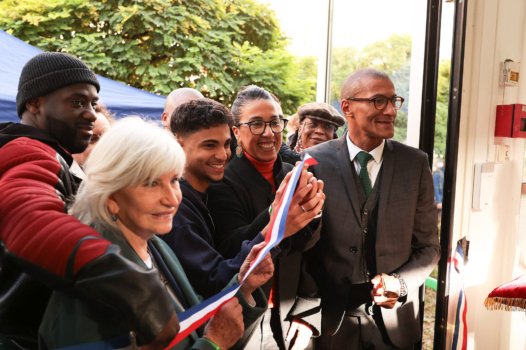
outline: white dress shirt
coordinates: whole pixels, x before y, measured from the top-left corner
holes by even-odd
[[[373,158],[368,162],[367,167],[368,174],[371,181],[371,187],[374,187],[375,182],[377,177],[380,170],[383,159],[383,152],[385,144],[385,140],[383,140],[381,144],[370,152],[368,152]],[[352,142],[348,136],[347,139],[347,144],[350,156],[350,159],[353,164],[358,175],[360,173],[361,167],[359,162],[356,156],[359,152],[366,152],[361,149]]]

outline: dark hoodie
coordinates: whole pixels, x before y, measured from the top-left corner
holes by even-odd
[[[172,230],[168,233],[160,236],[172,249],[178,258],[191,284],[198,294],[206,298],[213,296],[225,288],[231,280],[239,271],[242,264],[250,252],[253,246],[264,241],[263,235],[259,234],[251,241],[244,241],[240,248],[240,252],[232,259],[225,260],[215,249],[213,238],[214,226],[210,213],[205,203],[207,194],[203,194],[194,189],[186,179],[181,179],[180,184],[183,197],[180,205],[173,219]]]
[[[37,333],[52,289],[77,297],[96,307],[105,309],[121,316],[136,333],[141,344],[150,343],[167,324],[173,313],[173,303],[155,270],[145,271],[121,256],[119,247],[106,240],[90,227],[83,224],[66,212],[66,199],[75,194],[77,182],[68,169],[73,159],[57,142],[43,131],[26,125],[11,123],[0,123],[0,336],[9,339],[24,348],[38,349]]]

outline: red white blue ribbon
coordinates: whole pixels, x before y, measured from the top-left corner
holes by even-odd
[[[280,243],[284,236],[286,224],[286,220],[290,204],[304,164],[313,165],[318,163],[309,155],[306,153],[304,159],[299,166],[295,167],[277,209],[278,213],[273,219],[270,224],[269,231],[265,240],[266,244],[252,263],[242,282],[225,290],[195,306],[177,315],[179,320],[180,330],[176,337],[166,349],[170,349],[216,314],[219,309],[235,295],[245,280],[263,259],[271,249]]]
[[[467,300],[463,280],[464,258],[462,248],[458,245],[453,261],[455,271],[457,275],[460,287],[457,309],[455,320],[455,324],[452,347],[452,350],[467,350]]]

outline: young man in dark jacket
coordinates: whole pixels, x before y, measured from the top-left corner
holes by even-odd
[[[215,250],[214,242],[212,237],[215,229],[207,204],[208,199],[207,188],[211,182],[217,182],[222,180],[225,167],[231,154],[230,149],[230,128],[233,122],[230,111],[218,102],[208,99],[197,99],[178,106],[172,116],[170,128],[182,146],[187,156],[187,162],[183,178],[180,182],[183,198],[178,210],[174,217],[171,233],[160,236],[175,252],[196,292],[207,298],[216,294],[224,288],[239,271],[241,265],[254,245],[264,241],[264,237],[260,234],[253,240],[244,242],[240,252],[235,258],[226,260]]]
[[[42,53],[31,59],[22,69],[17,96],[17,111],[22,123],[0,123],[0,256],[0,336],[23,348],[36,349],[38,328],[51,293],[55,289],[89,302],[94,307],[105,308],[127,320],[136,334],[139,343],[152,345],[154,349],[163,349],[175,336],[179,328],[172,301],[155,270],[146,271],[131,263],[120,255],[119,248],[67,213],[68,201],[73,197],[80,182],[69,170],[73,160],[71,154],[83,152],[90,142],[96,117],[94,110],[100,87],[96,75],[80,60],[64,53]]]

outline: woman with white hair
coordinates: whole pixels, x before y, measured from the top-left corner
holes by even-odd
[[[70,212],[82,222],[93,227],[106,238],[119,246],[124,257],[145,269],[156,271],[174,300],[174,312],[179,313],[198,304],[202,299],[195,294],[177,258],[168,246],[155,235],[170,232],[173,218],[182,199],[178,181],[184,171],[185,153],[171,133],[151,123],[133,117],[121,120],[104,135],[93,149],[85,167],[86,178],[80,187],[75,201]],[[115,349],[134,345],[133,328],[127,321],[114,316],[111,304],[104,310],[96,309],[80,300],[55,291],[48,305],[39,333],[41,348],[54,349],[84,344],[95,347],[96,342],[110,341]],[[268,255],[247,279],[236,296],[222,307],[205,328],[192,333],[177,345],[174,349],[229,349],[242,335],[244,327],[250,325],[265,311],[267,300],[259,287],[273,275],[273,263]],[[237,275],[228,287],[239,282],[247,271],[250,264],[265,243],[254,247]],[[124,293],[133,293],[134,288],[144,288],[148,286],[117,286]],[[144,304],[144,312],[149,313],[148,305]],[[165,325],[158,325],[161,330]]]

